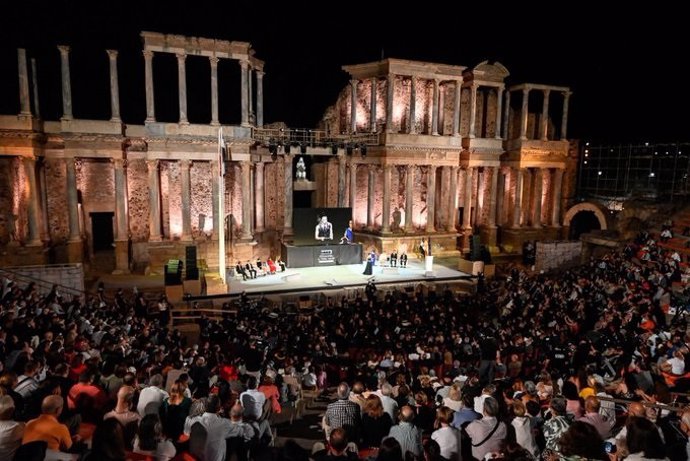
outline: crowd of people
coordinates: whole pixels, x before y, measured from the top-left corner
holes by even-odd
[[[387,460],[417,459],[440,460],[484,458],[529,459],[687,459],[690,410],[683,410],[683,396],[673,397],[690,389],[685,363],[690,341],[683,293],[671,292],[684,271],[677,254],[660,249],[649,234],[642,234],[622,250],[552,277],[514,268],[474,295],[458,295],[448,290],[368,290],[351,298],[329,299],[308,315],[261,306],[244,298],[238,312],[221,319],[200,318],[200,343],[189,345],[178,329],[170,329],[168,319],[151,314],[140,294],[130,299],[120,291],[111,300],[102,293],[71,299],[55,289],[43,297],[32,283],[22,287],[10,277],[2,278],[0,310],[0,459],[12,459],[38,449],[75,453],[86,459],[123,460],[136,455],[162,460],[178,457],[220,461],[247,450],[255,457],[273,442],[269,416],[293,405],[301,391],[335,388],[336,400],[329,405],[323,418],[324,441],[307,454],[291,441],[274,452],[281,458],[325,460],[365,457]],[[87,440],[82,431],[86,423],[96,427]],[[610,397],[621,398],[627,405],[616,407]]]

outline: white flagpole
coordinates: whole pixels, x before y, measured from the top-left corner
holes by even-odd
[[[214,172],[214,174],[218,174],[219,187],[218,188],[218,197],[214,198],[214,199],[218,200],[218,208],[219,222],[214,224],[218,226],[218,250],[219,272],[222,283],[227,284],[226,277],[226,263],[225,240],[225,210],[224,197],[225,191],[224,168],[223,150],[225,143],[223,138],[222,127],[220,127],[218,137],[218,172]]]

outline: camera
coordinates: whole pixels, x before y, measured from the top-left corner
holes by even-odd
[[[604,449],[607,454],[611,454],[616,453],[617,448],[615,444],[609,441],[605,441],[604,444]]]

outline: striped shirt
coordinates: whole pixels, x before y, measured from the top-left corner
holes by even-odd
[[[399,424],[391,427],[389,434],[389,436],[397,440],[401,446],[403,454],[405,458],[405,453],[410,452],[416,456],[420,456],[423,452],[422,443],[422,439],[420,430],[410,422],[400,422]]]
[[[360,406],[357,404],[346,399],[340,399],[328,405],[325,415],[327,425],[332,429],[343,427],[358,428],[360,424]]]

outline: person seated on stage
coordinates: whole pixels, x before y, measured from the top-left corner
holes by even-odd
[[[279,255],[277,255],[275,263],[280,267],[281,271],[281,272],[285,272],[286,268],[286,263],[281,260],[281,256]]]
[[[243,278],[243,280],[247,280],[248,276],[246,271],[244,267],[240,262],[238,260],[235,268],[237,273],[241,274]]]
[[[249,276],[254,279],[257,277],[257,272],[254,266],[251,262],[252,261],[247,261],[245,268]]]
[[[262,263],[261,259],[259,258],[258,257],[256,263],[257,273],[263,276],[267,275],[267,268],[266,264]]]
[[[315,228],[315,239],[320,241],[333,240],[333,231],[332,224],[328,220],[327,216],[325,215],[321,217],[319,222]]]
[[[375,250],[371,250],[369,257],[369,261],[371,261],[373,267],[374,266],[376,265],[377,255]]]
[[[393,251],[390,256],[389,261],[390,259],[390,266],[392,267],[396,267],[397,265],[397,258],[398,260],[397,250],[393,250]]]
[[[406,267],[408,258],[407,254],[403,251],[399,258],[400,260],[400,267]]]
[[[270,274],[275,274],[276,272],[276,265],[270,257],[267,260],[266,264],[267,264],[269,271]]]
[[[353,222],[351,219],[348,224],[348,227],[345,229],[344,234],[340,241],[340,244],[349,244],[353,243],[353,237],[354,239],[352,227],[353,229]]]
[[[424,239],[422,239],[419,244],[418,249],[420,255],[420,259],[424,259],[426,256],[426,247]]]

